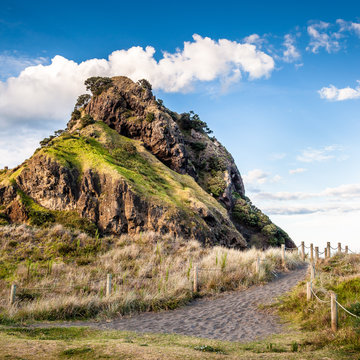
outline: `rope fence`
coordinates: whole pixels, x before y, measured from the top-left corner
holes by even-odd
[[[321,292],[324,293],[324,298],[322,300],[318,295],[313,287],[313,283],[315,280],[315,263],[311,261],[310,276],[310,281],[306,282],[306,287],[307,301],[310,301],[314,298],[319,302],[323,304],[330,304],[331,318],[331,327],[333,331],[337,331],[338,327],[338,306],[343,310],[349,315],[360,320],[360,316],[357,315],[346,309],[346,307],[337,300],[337,293],[321,288],[317,288],[317,292]],[[325,250],[325,258],[330,257],[330,252],[327,250],[331,248],[334,250],[334,248],[330,246],[330,243],[327,243],[327,247]],[[342,248],[340,242],[335,250],[337,250],[337,253],[341,253]],[[349,250],[347,245],[345,248],[345,253],[348,254]],[[326,300],[326,296],[330,296],[330,300]]]

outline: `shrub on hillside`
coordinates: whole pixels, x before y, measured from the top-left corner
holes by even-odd
[[[137,82],[142,88],[152,91],[150,90],[152,90],[152,86],[149,81],[145,79],[142,79]]]
[[[75,109],[77,109],[83,107],[87,105],[91,98],[92,97],[88,94],[84,94],[79,96],[75,105]]]
[[[147,113],[146,117],[146,121],[151,123],[154,119],[155,118],[154,113],[150,112],[148,113]]]
[[[82,128],[83,127],[85,127],[94,123],[95,123],[95,121],[91,115],[87,114],[83,116],[80,121],[81,121]]]
[[[199,132],[208,134],[212,133],[212,129],[211,131],[207,124],[207,123],[201,120],[198,114],[196,114],[192,111],[188,112],[190,113],[183,113],[180,115],[180,119],[178,121],[180,126],[182,130],[189,131],[192,129]]]
[[[98,96],[99,95],[104,91],[111,87],[112,85],[112,79],[108,77],[91,77],[86,80],[84,84],[86,85],[86,90],[90,90],[94,96]]]

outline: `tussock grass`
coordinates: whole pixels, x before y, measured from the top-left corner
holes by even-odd
[[[297,286],[292,292],[285,296],[279,304],[280,313],[286,318],[296,322],[303,330],[307,331],[311,334],[305,342],[306,344],[315,348],[319,348],[330,346],[337,348],[345,348],[356,351],[360,351],[360,320],[346,314],[342,309],[338,308],[339,324],[339,329],[335,334],[331,330],[331,325],[330,303],[322,303],[315,299],[308,302],[306,298],[305,280]],[[338,254],[329,259],[321,260],[317,267],[317,275],[312,288],[321,300],[330,301],[329,291],[334,291],[338,296],[338,301],[356,315],[360,316],[360,255],[356,254]]]
[[[4,268],[0,275],[0,319],[3,323],[15,321],[40,320],[59,320],[80,319],[101,317],[106,318],[141,311],[158,311],[164,309],[173,309],[187,303],[195,297],[212,295],[220,292],[242,289],[255,284],[272,280],[273,272],[282,270],[280,249],[270,249],[265,252],[253,249],[242,251],[220,247],[203,247],[200,243],[153,233],[140,234],[136,236],[109,237],[101,239],[81,233],[68,230],[59,225],[48,229],[36,229],[23,226],[9,226],[0,228],[0,260]],[[13,307],[8,305],[9,285],[14,282],[18,285],[17,302]],[[195,263],[199,269],[199,293],[193,293],[192,288],[193,274]],[[105,297],[106,274],[112,274],[113,294],[109,297]],[[301,263],[298,255],[292,252],[288,257],[288,267],[293,268]],[[259,255],[263,260],[261,274],[255,274],[255,260]]]

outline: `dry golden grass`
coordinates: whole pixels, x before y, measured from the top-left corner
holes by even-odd
[[[132,237],[125,235],[118,238],[104,238],[96,251],[87,244],[98,242],[84,234],[73,234],[57,225],[40,236],[23,227],[18,246],[13,252],[17,255],[16,259],[6,259],[16,262],[16,266],[0,283],[1,302],[0,317],[3,323],[11,321],[71,319],[80,318],[111,317],[138,311],[157,311],[163,309],[173,309],[186,303],[195,297],[211,295],[219,292],[242,289],[257,283],[272,280],[273,272],[282,270],[280,249],[270,249],[264,252],[254,249],[242,251],[220,247],[203,247],[200,243],[151,233],[142,234]],[[10,307],[8,303],[9,287],[11,282],[16,282],[18,287],[16,304]],[[287,253],[287,268],[293,268],[302,262],[296,253]],[[193,273],[195,264],[199,269],[199,293],[193,293],[192,288]],[[106,274],[112,274],[113,293],[109,298],[105,296]],[[71,256],[60,256],[53,248],[56,244],[63,244]],[[3,231],[0,235],[3,254],[11,245]],[[255,274],[255,261],[258,256],[263,259],[260,274]],[[22,251],[35,261],[30,262],[26,258],[19,260]],[[51,261],[45,261],[45,254],[53,253]],[[14,240],[17,229],[8,230]],[[86,245],[90,250],[85,253]]]

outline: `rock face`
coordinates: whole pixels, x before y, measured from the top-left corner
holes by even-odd
[[[10,222],[32,222],[38,225],[61,221],[66,213],[73,214],[93,224],[103,233],[138,233],[142,231],[152,231],[197,239],[208,244],[220,244],[232,247],[244,248],[250,245],[262,246],[277,245],[285,242],[289,247],[293,244],[287,234],[277,227],[246,198],[242,179],[232,157],[216,139],[208,136],[208,127],[193,113],[177,114],[164,107],[161,101],[156,101],[148,83],[135,83],[125,77],[115,77],[107,88],[100,91],[78,110],[74,111],[66,132],[50,140],[27,161],[14,171],[4,170],[0,173],[0,217]]]

